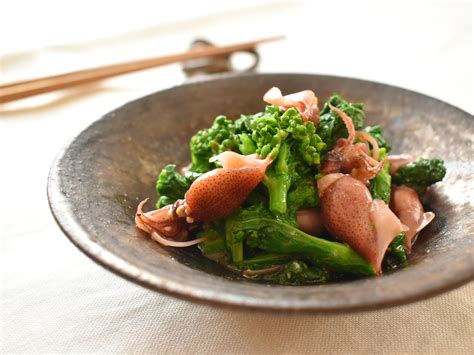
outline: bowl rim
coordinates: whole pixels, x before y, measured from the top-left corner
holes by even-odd
[[[47,185],[47,193],[49,206],[55,220],[61,230],[76,247],[94,261],[108,270],[128,280],[152,290],[190,301],[225,307],[255,309],[266,311],[317,313],[342,313],[380,309],[406,304],[429,298],[454,289],[474,280],[474,271],[472,267],[464,272],[459,272],[448,279],[444,279],[442,283],[437,282],[420,290],[402,296],[396,295],[386,298],[376,298],[369,301],[339,305],[312,304],[292,305],[285,303],[266,303],[250,298],[233,297],[227,294],[210,292],[192,287],[185,287],[181,284],[162,276],[154,274],[142,269],[123,259],[91,240],[88,233],[81,225],[72,212],[67,198],[61,190],[62,169],[61,165],[67,152],[72,145],[80,136],[116,111],[159,93],[176,90],[183,86],[195,86],[207,82],[217,82],[235,77],[296,76],[332,79],[347,79],[372,84],[376,84],[419,95],[427,99],[436,101],[458,111],[464,115],[473,116],[464,110],[438,99],[407,89],[373,81],[341,76],[297,73],[255,73],[233,74],[226,73],[204,78],[200,80],[173,86],[132,100],[103,115],[82,130],[68,141],[58,153],[50,169]]]

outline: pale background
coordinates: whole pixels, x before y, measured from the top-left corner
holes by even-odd
[[[178,64],[79,88],[0,106],[0,148],[1,352],[34,352],[245,353],[474,353],[473,288],[471,284],[432,299],[393,309],[345,315],[291,315],[225,310],[182,301],[141,288],[106,271],[81,254],[61,233],[50,214],[46,198],[46,180],[49,167],[58,151],[69,139],[103,114],[126,101],[163,88],[182,83],[185,79]],[[308,2],[272,1],[113,1],[12,1],[0,3],[0,82],[14,81],[130,59],[183,51],[194,37],[205,37],[220,45],[278,34],[287,35],[286,41],[262,46],[260,72],[302,72],[332,74],[373,80],[412,89],[443,100],[469,112],[474,112],[472,69],[473,58],[472,1],[322,1]]]

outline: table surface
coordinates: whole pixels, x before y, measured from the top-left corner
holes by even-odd
[[[183,301],[142,288],[108,272],[88,259],[64,237],[51,216],[46,199],[46,182],[49,168],[57,152],[67,141],[103,114],[123,103],[151,92],[183,82],[184,77],[177,64],[91,85],[0,106],[0,152],[2,173],[0,186],[1,288],[1,352],[62,352],[263,353],[471,353],[474,349],[473,302],[474,286],[470,284],[431,299],[404,306],[372,312],[334,315],[295,315],[215,308]],[[71,34],[67,32],[44,48],[38,48],[42,36],[31,33],[32,39],[21,48],[13,45],[0,57],[3,82],[50,74],[115,61],[156,54],[157,47],[162,54],[185,50],[188,43],[199,35],[223,44],[283,33],[288,37],[284,42],[263,46],[260,50],[262,58],[259,70],[263,72],[311,72],[356,77],[404,87],[436,97],[472,113],[474,109],[472,81],[472,5],[470,1],[358,2],[325,2],[243,1],[244,6],[227,8],[222,5],[213,11],[186,12],[180,20],[163,22],[121,33],[111,30],[100,39],[84,38],[63,42]],[[126,20],[137,24],[140,15],[136,6],[117,6],[116,18],[109,27]],[[75,22],[74,9],[70,9],[69,18],[70,22]],[[92,17],[91,26],[101,27]],[[19,9],[11,7],[12,15]]]

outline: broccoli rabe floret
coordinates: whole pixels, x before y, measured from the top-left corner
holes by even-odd
[[[192,183],[200,174],[189,172],[182,176],[176,169],[176,164],[168,164],[161,172],[156,182],[156,190],[158,195],[160,196],[156,206],[160,208],[166,205],[173,204],[177,199],[182,199]]]
[[[333,95],[324,105],[320,112],[320,121],[316,131],[326,145],[326,150],[330,150],[338,139],[347,137],[348,133],[344,123],[337,113],[332,112],[328,104],[330,104],[338,108],[347,114],[352,119],[355,129],[360,129],[364,126],[365,116],[363,109],[363,105],[359,103],[350,103],[344,100],[339,95]]]
[[[243,155],[249,155],[254,153],[258,150],[256,145],[250,136],[246,133],[241,133],[239,136],[239,140],[238,147],[240,151]]]
[[[295,181],[288,193],[287,202],[289,211],[296,211],[300,209],[310,208],[315,207],[319,205],[319,196],[316,187],[316,183],[314,178],[310,178],[308,179],[300,179]]]
[[[209,158],[225,151],[232,150],[237,147],[236,137],[234,133],[234,127],[233,122],[224,116],[220,116],[216,117],[211,127],[198,132],[192,137],[190,142],[192,166],[191,166],[190,170],[196,172],[204,173],[215,168],[214,164],[210,163]]]
[[[396,174],[392,178],[392,182],[397,185],[404,185],[414,189],[420,194],[424,192],[427,187],[443,179],[446,173],[446,168],[444,165],[444,161],[440,159],[424,159],[422,158],[417,161],[406,165],[400,168]]]
[[[267,106],[266,111],[252,115],[243,115],[235,122],[235,126],[239,139],[239,148],[242,153],[246,155],[256,153],[261,157],[275,159],[278,154],[281,143],[286,138],[288,134],[281,129],[280,124],[280,113],[278,107],[274,106]]]
[[[301,180],[302,172],[309,176],[314,175],[315,170],[320,163],[320,152],[325,148],[325,144],[316,133],[316,128],[312,122],[303,120],[297,110],[291,108],[282,113],[277,106],[269,105],[264,112],[253,115],[242,116],[235,123],[235,131],[239,138],[239,149],[244,154],[258,153],[261,158],[271,157],[274,161],[267,171],[262,183],[268,188],[270,210],[274,212],[283,213],[287,212],[287,194],[291,187],[297,180]]]
[[[299,162],[303,162],[308,166],[317,166],[320,164],[321,156],[321,152],[325,149],[326,145],[318,135],[316,132],[316,127],[312,122],[303,120],[295,108],[293,108],[288,110],[281,115],[280,122],[282,129],[289,134],[288,138],[284,141],[291,144],[291,154],[297,158],[296,164]]]

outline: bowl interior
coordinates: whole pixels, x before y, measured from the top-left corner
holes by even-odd
[[[180,86],[141,98],[111,112],[88,128],[70,143],[60,155],[51,170],[48,192],[53,213],[64,232],[80,249],[107,268],[147,287],[200,301],[271,309],[337,311],[373,308],[398,304],[426,297],[457,286],[473,278],[473,190],[469,180],[474,171],[471,160],[474,122],[471,115],[437,100],[399,88],[359,80],[315,75],[261,74],[228,77]],[[279,86],[285,94],[311,88],[323,104],[334,92],[351,101],[365,103],[368,125],[380,124],[392,145],[392,153],[404,153],[427,157],[442,157],[449,169],[445,180],[431,188],[424,198],[425,206],[438,216],[420,235],[410,258],[408,267],[382,277],[327,285],[292,287],[260,284],[244,280],[203,257],[196,248],[178,249],[162,247],[135,228],[133,218],[137,203],[147,197],[151,198],[148,208],[156,201],[154,185],[159,172],[166,164],[176,162],[183,165],[189,162],[189,139],[197,130],[209,126],[216,115],[223,114],[235,119],[242,113],[254,113],[264,109],[263,94],[272,86]]]

